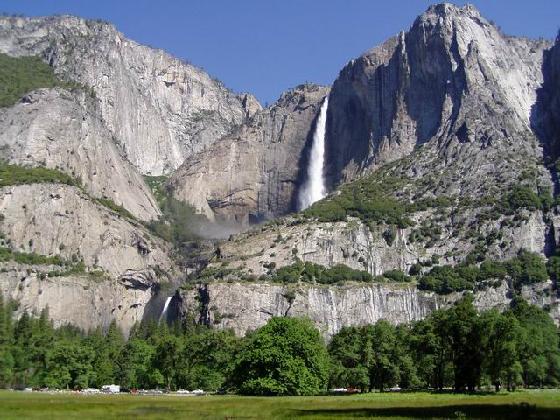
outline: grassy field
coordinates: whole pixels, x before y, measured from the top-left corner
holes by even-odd
[[[483,395],[462,395],[421,393],[379,394],[321,397],[287,397],[265,398],[230,396],[208,396],[200,397],[182,396],[80,395],[31,393],[0,391],[0,419],[33,419],[37,418],[70,419],[151,418],[156,419],[174,418],[193,419],[248,419],[293,418],[319,419],[328,418],[356,418],[371,417],[397,419],[420,418],[426,419],[430,418],[533,419],[560,419],[560,391],[545,390]]]

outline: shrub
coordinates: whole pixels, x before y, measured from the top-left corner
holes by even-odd
[[[342,264],[338,264],[330,268],[325,267],[321,265],[309,262],[298,261],[290,265],[282,267],[276,270],[275,274],[270,277],[270,280],[279,283],[293,283],[302,282],[326,284],[340,283],[345,281],[368,282],[373,282],[373,277],[367,271],[354,269]]]
[[[119,216],[133,220],[137,219],[126,209],[122,206],[117,204],[111,200],[106,198],[100,198],[95,200],[97,201],[97,202],[118,214]]]
[[[58,256],[47,256],[41,255],[34,253],[27,253],[17,252],[5,247],[0,247],[0,261],[4,262],[7,261],[14,261],[18,263],[25,264],[38,264],[59,265],[63,265],[64,261]]]
[[[383,277],[393,282],[397,282],[401,283],[405,282],[409,282],[411,281],[411,277],[406,275],[405,273],[400,270],[390,270],[383,273]]]
[[[147,224],[147,228],[153,233],[162,238],[172,243],[179,248],[183,243],[196,240],[200,238],[199,231],[201,226],[206,226],[208,222],[205,216],[197,213],[195,208],[189,204],[178,200],[171,196],[165,187],[166,177],[162,176],[160,177],[145,177],[147,183],[150,187],[157,201],[162,212],[162,216],[156,221],[152,221]]]
[[[10,165],[3,161],[0,161],[0,187],[15,185],[19,185],[39,183],[59,183],[74,186],[81,186],[79,181],[64,173],[54,169],[50,169],[43,167],[27,167],[16,165]]]
[[[0,53],[0,107],[10,106],[17,102],[24,94],[38,88],[46,88],[61,87],[69,89],[80,88],[79,84],[71,82],[65,82],[58,79],[55,75],[52,68],[49,66],[38,57],[11,57],[5,54]]]
[[[547,267],[543,258],[539,255],[522,249],[516,257],[504,262],[484,260],[479,267],[467,261],[454,267],[450,266],[443,266],[435,267],[427,273],[420,277],[418,283],[418,288],[422,290],[431,290],[441,294],[447,294],[454,291],[469,290],[474,290],[477,284],[491,280],[501,280],[509,276],[512,280],[514,287],[519,290],[523,285],[546,281],[548,277]],[[549,262],[549,271],[554,271],[556,261]],[[502,282],[498,281],[491,285],[495,287],[499,286]]]
[[[506,209],[512,212],[518,209],[525,208],[529,210],[536,210],[542,208],[542,203],[539,197],[530,187],[526,186],[515,186],[511,192],[507,195],[506,200]]]
[[[341,187],[338,194],[317,202],[303,212],[306,217],[315,218],[321,221],[340,221],[345,220],[347,216],[357,217],[367,224],[372,223],[384,223],[394,225],[403,228],[413,224],[406,215],[408,211],[407,206],[389,195],[395,184],[389,180],[378,181],[373,175],[353,182]]]

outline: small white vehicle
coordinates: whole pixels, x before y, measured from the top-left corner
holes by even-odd
[[[101,389],[102,392],[112,394],[116,394],[120,393],[120,385],[110,384],[112,385],[103,385]]]

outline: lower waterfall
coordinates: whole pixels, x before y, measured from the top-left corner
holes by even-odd
[[[171,295],[169,298],[168,296],[165,302],[164,307],[161,313],[158,321],[160,322],[163,320],[165,320],[165,317],[167,313],[169,305],[172,299]]]

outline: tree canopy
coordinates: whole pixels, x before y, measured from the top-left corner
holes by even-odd
[[[267,324],[250,335],[239,356],[233,375],[233,380],[240,392],[244,394],[257,395],[312,395],[325,391],[328,379],[329,369],[329,358],[324,344],[318,331],[309,320],[293,318],[271,318]]]
[[[458,392],[473,391],[483,385],[512,390],[520,386],[557,386],[560,381],[560,355],[558,329],[545,311],[519,298],[513,299],[511,308],[502,313],[496,310],[477,312],[469,295],[449,308],[435,311],[423,320],[396,327],[383,319],[372,325],[343,327],[326,346],[319,332],[309,319],[287,318],[271,318],[266,325],[240,339],[231,332],[186,323],[173,325],[145,322],[135,325],[126,341],[114,321],[105,329],[98,328],[87,333],[70,325],[54,328],[46,309],[37,318],[25,313],[17,320],[12,319],[15,303],[3,300],[0,294],[0,387],[44,387],[77,389],[117,383],[126,389],[145,388],[224,390],[250,395],[311,395],[324,393],[328,386],[383,391],[396,386],[405,389],[440,389],[452,387]]]

